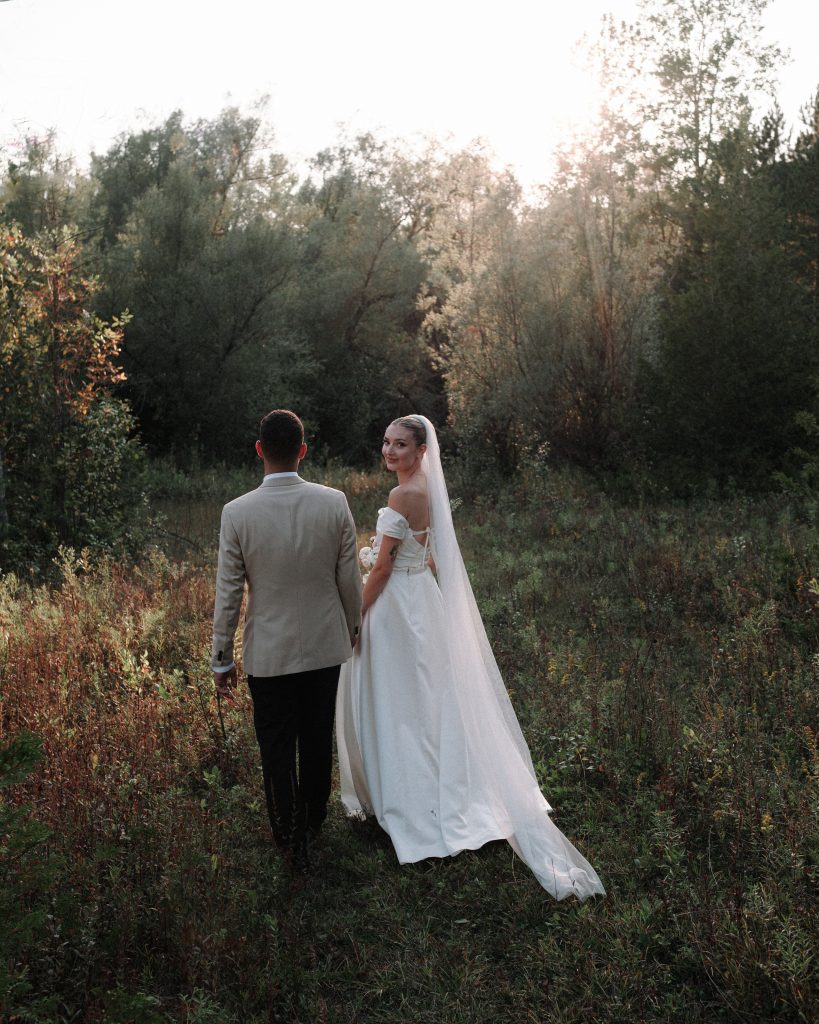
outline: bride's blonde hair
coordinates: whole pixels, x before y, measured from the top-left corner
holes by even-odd
[[[410,431],[414,437],[417,447],[426,443],[427,439],[426,428],[420,417],[413,415],[409,415],[395,420],[389,425],[394,426],[399,426]]]

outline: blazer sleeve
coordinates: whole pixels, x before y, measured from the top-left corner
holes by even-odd
[[[213,624],[212,667],[217,668],[231,665],[234,660],[234,638],[240,614],[246,575],[244,561],[237,533],[226,506],[222,511]]]
[[[342,494],[342,513],[341,532],[336,570],[336,584],[342,603],[350,637],[354,637],[358,632],[361,622],[362,584],[358,566],[356,546],[356,532],[353,518],[346,497]]]

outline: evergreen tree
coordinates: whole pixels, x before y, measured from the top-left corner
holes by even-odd
[[[29,135],[21,141],[22,157],[7,163],[4,179],[0,183],[0,220],[10,225],[17,225],[27,237],[33,237],[41,232],[54,231],[63,227],[75,227],[84,220],[90,197],[90,183],[88,178],[77,171],[74,159],[59,152],[55,133],[51,132],[41,138]]]
[[[811,325],[806,293],[795,278],[788,248],[788,224],[779,191],[759,168],[749,165],[755,146],[739,131],[725,140],[704,181],[709,201],[698,209],[691,225],[698,244],[688,248],[681,273],[667,290],[661,325],[661,341],[657,358],[645,371],[651,397],[648,416],[658,467],[678,485],[696,488],[704,480],[732,481],[741,486],[767,486],[797,437],[794,417],[810,403],[812,382],[819,366],[815,332]]]

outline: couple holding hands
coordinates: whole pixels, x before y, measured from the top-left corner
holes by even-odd
[[[227,504],[222,513],[213,633],[213,663],[217,692],[227,694],[238,682],[232,649],[245,587],[249,589],[241,654],[253,702],[254,725],[260,749],[267,806],[275,842],[293,868],[304,869],[310,840],[323,826],[331,789],[333,725],[335,720],[342,802],[350,816],[373,815],[391,838],[400,863],[450,855],[505,839],[553,897],[604,895],[604,889],[593,868],[550,820],[550,807],[540,791],[529,752],[490,647],[457,543],[435,429],[428,419],[413,414],[388,425],[381,450],[385,465],[398,479],[378,517],[374,545],[361,551],[368,572],[362,589],[352,515],[343,492],[302,480],[297,469],[307,450],[301,421],[289,410],[274,410],[262,419],[256,449],[266,472],[261,486]]]

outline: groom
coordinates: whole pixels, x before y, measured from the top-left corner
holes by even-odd
[[[245,584],[249,589],[241,657],[253,701],[254,724],[260,749],[267,806],[274,838],[291,866],[306,867],[307,834],[317,834],[325,818],[331,783],[333,721],[340,663],[348,659],[360,625],[361,585],[357,564],[355,527],[345,496],[340,491],[303,481],[296,470],[307,451],[302,423],[291,410],[274,410],[262,419],[255,451],[264,462],[265,476],[260,487],[226,504],[222,512],[213,629],[212,664],[218,694],[228,696],[238,681],[233,649]]]

